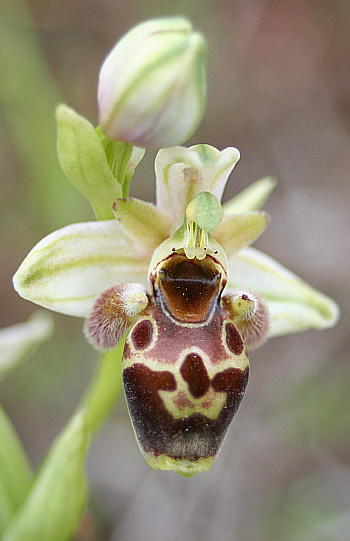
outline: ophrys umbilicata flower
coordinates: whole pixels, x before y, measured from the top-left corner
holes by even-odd
[[[88,319],[85,328],[89,340],[99,348],[112,347],[128,332],[123,362],[125,391],[136,435],[145,458],[152,467],[175,470],[184,475],[190,475],[210,468],[243,396],[248,377],[247,346],[256,347],[269,337],[314,328],[326,328],[336,324],[339,309],[332,300],[318,292],[268,256],[248,246],[266,229],[269,215],[259,210],[275,185],[271,178],[262,179],[224,205],[222,219],[215,201],[220,200],[228,177],[240,156],[236,149],[228,148],[220,152],[209,145],[197,145],[189,148],[179,147],[159,150],[155,161],[157,205],[127,197],[118,197],[113,206],[116,219],[70,225],[49,235],[38,243],[28,255],[14,277],[15,288],[25,298],[50,309]]]
[[[134,28],[113,49],[101,68],[98,95],[101,128],[96,129],[85,119],[66,106],[57,109],[59,161],[68,178],[89,200],[99,221],[71,225],[49,235],[33,248],[14,277],[14,286],[23,297],[52,310],[85,318],[85,335],[96,348],[117,350],[104,355],[108,367],[111,355],[118,360],[124,348],[122,365],[124,387],[131,419],[140,448],[147,462],[154,468],[171,469],[188,476],[210,468],[222,444],[231,421],[242,400],[248,380],[249,367],[247,349],[259,346],[269,337],[307,329],[329,327],[337,321],[338,309],[334,302],[306,284],[269,257],[249,247],[268,225],[268,214],[259,210],[275,185],[271,178],[262,179],[221,207],[220,202],[227,179],[240,155],[234,147],[219,151],[208,145],[163,147],[180,144],[192,135],[202,116],[205,103],[205,41],[184,18],[150,20]],[[144,148],[160,148],[155,161],[156,183],[156,205],[129,197],[130,180],[144,153],[135,143]],[[103,412],[109,409],[114,392],[107,398],[97,382],[91,397],[87,401],[92,429],[97,426],[96,403]]]

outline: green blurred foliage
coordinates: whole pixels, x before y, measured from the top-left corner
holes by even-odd
[[[0,535],[4,534],[11,519],[21,505],[31,486],[34,476],[25,453],[15,431],[2,408],[0,406],[0,439],[1,443],[0,448]]]
[[[88,441],[88,414],[83,410],[75,416],[53,444],[27,497],[4,533],[3,541],[20,541],[24,539],[28,541],[68,541],[76,530],[86,501],[87,485],[84,469],[85,457]]]

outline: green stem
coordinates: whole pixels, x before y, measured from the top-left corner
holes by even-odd
[[[105,421],[114,407],[122,389],[122,380],[121,375],[122,371],[121,364],[125,342],[125,337],[119,343],[115,349],[111,351],[107,351],[102,354],[100,365],[91,383],[77,409],[84,408],[88,411],[90,435],[93,435]]]

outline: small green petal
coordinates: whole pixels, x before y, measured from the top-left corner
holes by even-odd
[[[109,166],[104,148],[92,124],[83,117],[79,115],[72,109],[64,105],[60,105],[57,109],[56,113],[58,128],[58,157],[63,170],[70,182],[88,198],[98,219],[103,220],[111,219],[113,215],[112,208],[113,203],[117,198],[122,196],[122,187],[113,174]]]
[[[87,484],[84,469],[85,456],[88,442],[88,419],[85,411],[79,411],[53,444],[36,480],[22,506],[4,534],[3,541],[68,541],[75,531],[78,525],[86,498],[87,490]]]
[[[223,205],[224,213],[229,215],[249,211],[259,210],[264,204],[277,184],[276,180],[272,177],[268,176],[258,180],[249,186]]]
[[[233,255],[243,248],[253,243],[262,233],[267,227],[269,220],[269,215],[265,212],[257,211],[255,212],[245,212],[241,214],[229,215],[225,215],[222,221],[219,225],[214,234],[215,239],[222,245],[228,257]]]
[[[253,291],[259,294],[265,301],[270,312],[271,318],[269,336],[274,336],[297,332],[311,328],[322,329],[334,326],[339,318],[339,308],[333,300],[315,289],[270,257],[253,248],[247,248],[229,259],[229,287]]]
[[[6,328],[0,330],[0,379],[5,375],[12,371],[20,362],[28,358],[37,348],[41,344],[50,338],[54,329],[54,322],[52,316],[48,313],[38,311],[31,316],[28,321]]]
[[[131,198],[127,199],[118,199],[114,205],[114,209],[115,215],[121,226],[124,232],[132,241],[134,248],[140,256],[151,256],[156,247],[168,237],[168,232],[169,228],[166,219],[163,214],[159,211],[155,205],[138,199]]]
[[[34,478],[29,462],[21,443],[11,423],[0,405],[0,535],[4,533],[11,519],[22,503],[29,490]]]
[[[186,216],[188,220],[196,223],[202,230],[212,233],[217,228],[223,217],[223,211],[220,203],[216,197],[209,192],[201,192],[189,203],[186,209]]]
[[[134,281],[142,284],[147,288],[147,272],[150,258],[142,258],[135,252],[132,242],[123,232],[118,222],[114,219],[110,221],[90,222],[70,225],[51,234],[40,241],[31,251],[21,265],[13,279],[16,291],[24,298],[49,309],[70,315],[81,317],[87,317],[97,296],[103,291],[114,284]]]

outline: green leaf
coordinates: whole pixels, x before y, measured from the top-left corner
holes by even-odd
[[[111,171],[103,144],[91,123],[72,109],[64,105],[60,105],[56,111],[58,130],[58,156],[62,168],[70,182],[89,199],[97,218],[101,220],[107,220],[113,218],[112,206],[114,201],[122,195],[122,187]]]
[[[29,490],[33,480],[34,476],[28,461],[27,457],[20,441],[10,421],[0,406],[0,534],[3,534],[13,516],[22,503]]]
[[[73,418],[53,444],[46,458],[34,484],[24,503],[10,524],[3,537],[3,541],[65,541],[70,539],[78,525],[86,498],[87,490],[87,484],[84,471],[84,463],[88,440],[88,419],[86,411],[81,410]]]
[[[108,164],[114,177],[116,178],[120,185],[123,185],[125,174],[126,166],[131,156],[133,147],[131,143],[129,143],[122,141],[111,141],[101,132],[100,127],[96,127],[96,132],[104,148]]]

